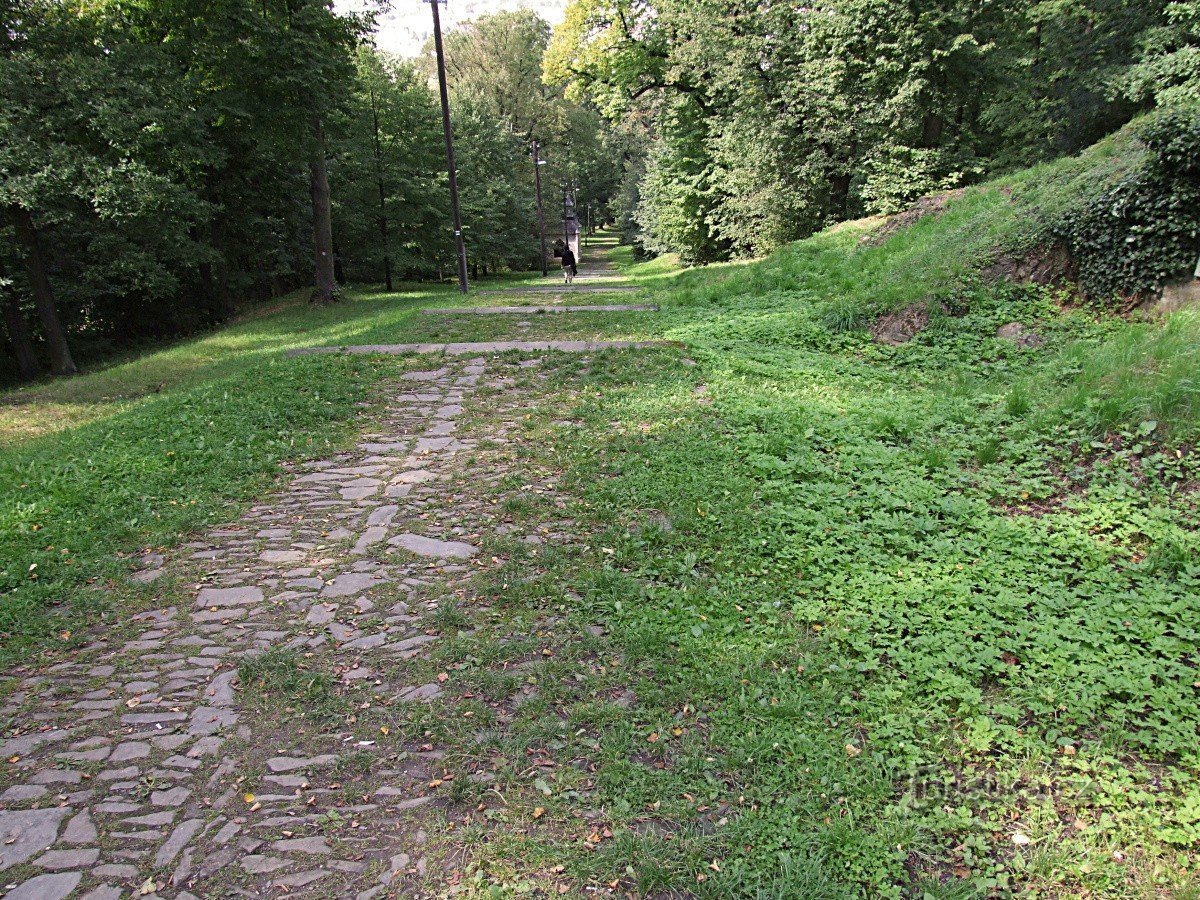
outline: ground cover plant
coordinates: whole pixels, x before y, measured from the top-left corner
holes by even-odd
[[[282,479],[288,464],[328,450],[349,433],[375,382],[430,360],[279,357],[297,345],[512,336],[659,337],[676,344],[647,352],[557,356],[522,373],[521,389],[538,392],[506,435],[507,475],[473,489],[517,528],[539,534],[569,528],[571,541],[486,538],[479,575],[424,613],[423,628],[442,637],[428,655],[388,664],[382,675],[448,687],[441,701],[418,709],[380,702],[366,682],[343,690],[328,667],[292,651],[266,653],[239,666],[250,707],[282,735],[300,707],[305,729],[342,732],[359,747],[335,769],[349,805],[370,788],[372,751],[399,758],[436,747],[438,765],[421,782],[437,797],[430,843],[461,895],[629,893],[636,896],[763,897],[1194,896],[1200,820],[1200,760],[1196,759],[1197,499],[1194,457],[1200,319],[1186,309],[1165,321],[1134,322],[1058,287],[981,279],[980,222],[1001,245],[1023,226],[1003,185],[985,185],[881,240],[876,220],[841,225],[757,262],[680,271],[668,261],[629,264],[628,274],[661,311],[519,318],[416,316],[417,307],[456,303],[447,292],[354,296],[318,316],[290,308],[172,349],[13,399],[82,404],[74,422],[30,418],[32,435],[6,447],[6,560],[31,560],[8,568],[6,653],[70,646],[82,613],[122,618],[157,592],[125,585],[130,553],[171,545]],[[878,316],[919,304],[930,314],[923,330],[896,346],[873,339]],[[1022,345],[996,331],[1014,322],[1043,341]]]
[[[986,209],[1010,202],[994,184],[877,245],[869,240],[876,222],[845,226],[789,247],[760,263],[672,273],[655,264],[645,282],[663,311],[654,333],[684,343],[694,368],[657,356],[560,363],[555,383],[574,407],[566,423],[556,404],[533,418],[522,452],[568,473],[573,516],[593,529],[585,546],[566,559],[506,548],[529,589],[514,593],[511,575],[480,587],[506,612],[448,655],[485,697],[502,687],[506,665],[485,662],[554,647],[554,660],[532,670],[540,693],[499,734],[461,754],[462,764],[540,754],[559,761],[538,787],[503,766],[507,827],[474,834],[479,891],[526,885],[529,871],[563,865],[583,883],[617,882],[643,896],[781,897],[902,896],[1194,896],[1200,775],[1195,747],[1199,683],[1195,677],[1199,577],[1194,457],[1200,318],[1185,310],[1164,322],[1131,322],[1054,287],[983,281],[964,264]],[[895,347],[874,342],[867,327],[876,314],[918,300],[947,305],[915,339]],[[594,839],[563,834],[583,809],[602,810],[608,833]],[[1047,341],[1023,348],[995,332],[1015,320]],[[626,335],[651,333],[643,324],[611,317],[603,325]],[[517,521],[538,521],[538,509],[513,506]],[[536,645],[511,649],[512,635],[533,633]],[[604,637],[579,637],[594,620],[604,623]],[[522,790],[529,794],[524,814],[511,808]],[[1001,220],[991,238],[1013,236]]]

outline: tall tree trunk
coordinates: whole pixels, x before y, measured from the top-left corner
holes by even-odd
[[[921,144],[923,148],[933,149],[939,146],[941,137],[945,123],[943,117],[935,112],[927,112],[923,119]]]
[[[833,216],[832,221],[837,222],[843,221],[846,217],[851,181],[851,176],[848,172],[830,177],[829,199],[831,212]]]
[[[379,210],[378,223],[383,253],[383,264],[386,290],[390,293],[393,289],[392,264],[390,255],[389,238],[389,223],[386,211],[386,194],[383,173],[382,156],[379,132],[379,123],[376,96],[372,87],[371,97],[373,124],[373,143],[377,185],[378,189]]]
[[[314,144],[309,166],[313,212],[313,237],[315,278],[312,302],[329,305],[336,299],[331,216],[331,203],[322,126],[319,119],[314,122]]]
[[[10,345],[17,363],[20,376],[26,380],[34,378],[40,373],[40,367],[25,318],[15,297],[10,294],[4,298],[4,319]]]
[[[227,243],[224,220],[217,214],[210,223],[210,243],[216,255],[216,261],[212,271],[213,285],[213,303],[211,310],[214,323],[221,322],[231,317],[235,311],[235,305],[230,291],[229,264],[224,248]]]
[[[342,256],[334,239],[332,246],[333,246],[334,266],[335,281],[338,286],[344,286],[347,282],[343,267]]]
[[[29,279],[35,303],[50,353],[52,370],[55,375],[71,375],[78,372],[69,348],[65,331],[61,323],[56,306],[52,287],[48,275],[38,233],[30,212],[22,207],[14,205],[10,207],[10,214],[15,228],[18,241],[23,247]]]

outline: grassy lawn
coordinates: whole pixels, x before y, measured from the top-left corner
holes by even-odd
[[[437,629],[453,633],[423,665],[472,693],[470,720],[423,710],[413,721],[358,719],[362,734],[378,737],[380,727],[451,748],[445,767],[488,765],[495,782],[447,781],[449,801],[492,822],[454,832],[473,849],[467,897],[525,892],[530,873],[560,873],[579,885],[616,884],[638,895],[767,898],[1058,896],[1195,898],[1200,832],[1200,659],[1200,514],[1193,449],[1200,434],[1200,315],[1185,310],[1164,323],[1135,323],[1080,306],[1050,288],[984,283],[971,275],[990,246],[1021,244],[1022,209],[1050,209],[1087,174],[1118,172],[1121,160],[1103,145],[1095,156],[976,189],[881,243],[863,240],[873,223],[841,225],[758,262],[681,272],[669,259],[637,264],[623,249],[616,257],[661,313],[532,316],[520,330],[508,316],[444,320],[414,314],[420,304],[446,305],[452,293],[357,294],[329,311],[296,306],[101,372],[8,395],[0,469],[1,630],[7,655],[62,644],[82,614],[129,609],[153,591],[126,585],[127,554],[168,543],[231,510],[287,472],[285,462],[324,452],[344,438],[374,382],[415,361],[281,357],[284,348],[315,344],[560,335],[675,339],[687,348],[554,359],[543,405],[530,411],[519,447],[527,467],[562,475],[564,510],[512,483],[507,512],[529,525],[568,516],[582,539],[559,549],[503,540],[485,549],[503,564],[478,584],[480,619],[449,609]],[[883,311],[926,305],[929,327],[898,347],[874,343],[866,327]],[[489,715],[529,683],[538,689],[503,728],[486,728]],[[1039,334],[1045,346],[1021,348],[995,334],[1014,321]]]

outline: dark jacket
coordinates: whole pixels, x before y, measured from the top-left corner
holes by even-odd
[[[564,269],[570,268],[573,274],[577,273],[576,265],[576,261],[573,253],[569,247],[565,247],[561,255],[561,264]]]

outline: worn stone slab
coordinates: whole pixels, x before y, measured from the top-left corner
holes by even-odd
[[[76,872],[40,875],[24,882],[11,891],[5,894],[5,900],[62,900],[70,895],[78,885],[82,878],[82,873]]]
[[[288,351],[286,355],[291,356],[331,353],[398,355],[412,353],[443,353],[449,355],[496,353],[511,351],[536,352],[552,351],[569,352],[595,352],[607,349],[642,349],[671,346],[671,342],[661,341],[592,341],[550,340],[546,341],[502,341],[459,343],[384,344],[300,348]]]
[[[83,810],[69,821],[61,839],[63,843],[76,844],[85,844],[94,842],[97,838],[97,831],[87,810]]]
[[[99,857],[99,850],[95,848],[87,849],[55,850],[48,851],[34,861],[36,865],[52,870],[62,870],[83,868],[95,864]]]
[[[68,808],[54,808],[19,811],[0,811],[0,872],[25,861],[49,847],[55,842],[61,820],[73,811]]]
[[[337,761],[336,755],[324,754],[308,758],[276,757],[268,760],[267,766],[270,771],[277,774],[303,769],[330,765]]]
[[[390,544],[421,556],[432,558],[449,558],[466,559],[474,556],[479,552],[477,548],[462,541],[445,541],[409,533],[404,533],[396,536],[389,540]]]
[[[339,597],[350,596],[371,588],[383,582],[383,580],[370,573],[345,573],[337,576],[326,585],[322,591],[322,596],[329,597]]]
[[[169,865],[191,840],[203,825],[203,819],[190,819],[179,824],[168,839],[157,851],[154,862],[155,866],[161,868]]]
[[[323,837],[315,836],[314,837],[296,838],[275,841],[272,846],[274,850],[282,852],[298,852],[316,855],[327,855],[331,853],[331,849]]]
[[[260,588],[247,586],[230,588],[202,588],[198,593],[195,605],[196,609],[203,609],[211,607],[226,607],[257,603],[263,601],[263,593]]]
[[[30,752],[43,744],[61,741],[70,735],[71,731],[67,729],[55,729],[49,731],[23,735],[0,742],[0,757],[22,756]]]
[[[492,306],[439,308],[428,308],[420,310],[425,315],[469,315],[551,313],[603,312],[617,312],[636,311],[649,312],[658,311],[658,306],[653,304],[596,304],[588,305]]]

